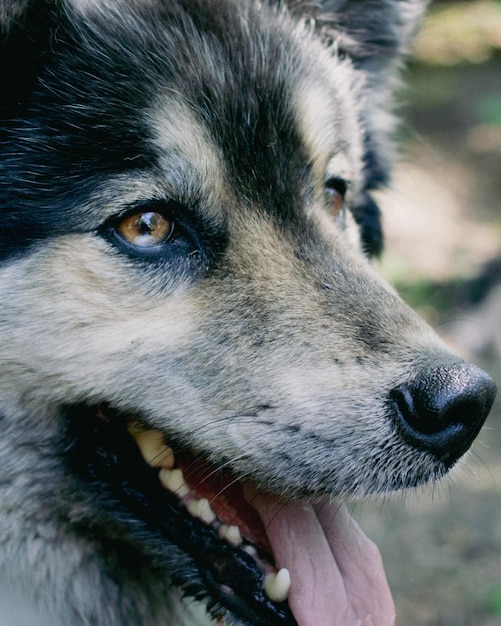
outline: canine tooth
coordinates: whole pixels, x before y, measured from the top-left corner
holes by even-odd
[[[173,469],[175,461],[172,449],[165,444],[162,433],[157,430],[132,430],[131,432],[142,455],[146,462],[152,467],[162,467],[168,469]]]
[[[190,491],[189,486],[185,483],[183,474],[180,469],[174,469],[170,470],[165,468],[162,468],[159,473],[159,478],[163,486],[168,490],[181,498],[185,497]]]
[[[218,530],[220,538],[225,539],[229,543],[234,546],[240,546],[242,543],[242,536],[240,530],[238,526],[232,525],[222,524]]]
[[[205,497],[200,499],[196,499],[190,500],[186,502],[186,506],[190,514],[194,517],[199,519],[208,525],[215,521],[216,515],[212,509],[211,509],[209,501]]]
[[[271,600],[275,602],[282,602],[287,599],[291,584],[290,573],[286,568],[282,568],[276,573],[267,574],[264,579],[264,591]]]
[[[167,469],[172,469],[175,464],[175,460],[173,451],[170,447],[166,446],[165,450],[162,454],[161,458],[159,460],[159,467]]]

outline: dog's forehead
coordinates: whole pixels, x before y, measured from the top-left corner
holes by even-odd
[[[339,59],[324,47],[299,23],[272,10],[267,16],[249,17],[249,21],[262,20],[265,24],[254,30],[240,20],[233,25],[225,23],[226,30],[214,28],[214,15],[211,11],[209,23],[202,23],[194,41],[186,41],[186,64],[181,73],[170,73],[167,81],[160,80],[148,113],[152,135],[159,161],[169,176],[179,166],[180,172],[192,167],[213,192],[239,189],[246,198],[253,200],[257,189],[262,203],[264,189],[275,195],[286,187],[292,194],[309,177],[324,179],[329,176],[344,178],[356,189],[361,185],[363,142],[358,106],[359,78],[350,63]],[[197,78],[191,81],[181,80],[186,74]],[[283,27],[287,18],[288,28]]]
[[[232,168],[238,168],[240,180],[249,169],[255,179],[261,168],[268,173],[272,162],[283,165],[294,153],[311,162],[344,152],[357,170],[360,163],[362,138],[359,121],[360,79],[348,60],[340,60],[331,49],[327,49],[303,22],[291,16],[282,8],[260,2],[236,3],[220,0],[214,4],[188,0],[166,3],[151,1],[136,4],[135,25],[129,14],[126,20],[121,14],[119,1],[104,3],[100,0],[78,0],[76,7],[91,23],[91,29],[100,34],[102,48],[100,56],[113,59],[123,54],[121,66],[128,62],[135,81],[135,97],[138,86],[147,97],[138,103],[154,123],[153,139],[157,148],[167,147],[170,154],[188,151],[195,157],[194,147],[201,148],[199,138],[204,138],[204,152],[209,143],[233,159]],[[287,159],[280,154],[281,148],[286,152]]]
[[[357,73],[348,60],[340,60],[320,43],[304,24],[276,7],[251,1],[245,4],[222,1],[208,3],[186,0],[173,2],[128,0],[125,12],[120,0],[66,0],[66,15],[50,48],[32,104],[27,102],[26,119],[5,146],[10,179],[23,176],[23,158],[29,159],[32,182],[29,196],[13,184],[5,210],[12,218],[4,241],[15,239],[19,247],[45,237],[97,228],[121,204],[118,196],[107,208],[101,200],[127,187],[122,210],[147,193],[147,180],[160,179],[167,194],[183,200],[199,193],[199,201],[211,194],[213,207],[223,207],[229,191],[273,211],[301,204],[307,184],[329,175],[344,177],[357,185],[357,173],[362,171],[362,137],[358,109]],[[134,179],[140,182],[137,193],[130,189]],[[20,222],[20,207],[30,205]]]
[[[309,73],[301,77],[294,101],[301,136],[313,163],[318,162],[320,171],[325,172],[325,178],[334,177],[344,178],[355,190],[363,185],[364,135],[359,115],[357,98],[361,93],[356,75],[350,66],[330,59],[326,64],[328,71],[319,77]]]

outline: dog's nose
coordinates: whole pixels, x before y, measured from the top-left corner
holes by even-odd
[[[397,427],[402,437],[410,444],[417,448],[431,452],[449,467],[468,449],[481,428],[490,410],[496,394],[496,384],[481,368],[463,361],[452,365],[439,367],[413,382],[398,387],[390,393],[395,412]]]

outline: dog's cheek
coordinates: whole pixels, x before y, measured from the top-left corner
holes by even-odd
[[[18,259],[0,272],[0,295],[3,305],[3,317],[0,327],[0,338],[3,347],[0,361],[7,376],[10,371],[15,378],[15,385],[4,380],[6,388],[17,388],[20,398],[24,392],[46,394],[51,401],[70,402],[100,395],[120,392],[134,373],[125,374],[129,363],[145,361],[148,355],[174,352],[188,340],[191,327],[186,280],[182,280],[168,289],[155,290],[125,259],[111,255],[101,242],[90,236],[72,236],[63,241],[49,243],[29,256]],[[148,368],[143,367],[141,374],[146,377]],[[154,358],[150,366],[153,373]]]

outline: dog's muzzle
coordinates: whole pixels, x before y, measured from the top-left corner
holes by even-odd
[[[447,366],[438,367],[420,378],[395,388],[390,394],[393,415],[399,432],[406,442],[419,449],[431,452],[448,467],[452,466],[467,450],[479,432],[492,406],[497,390],[494,381],[480,368],[469,363],[462,362]]]

